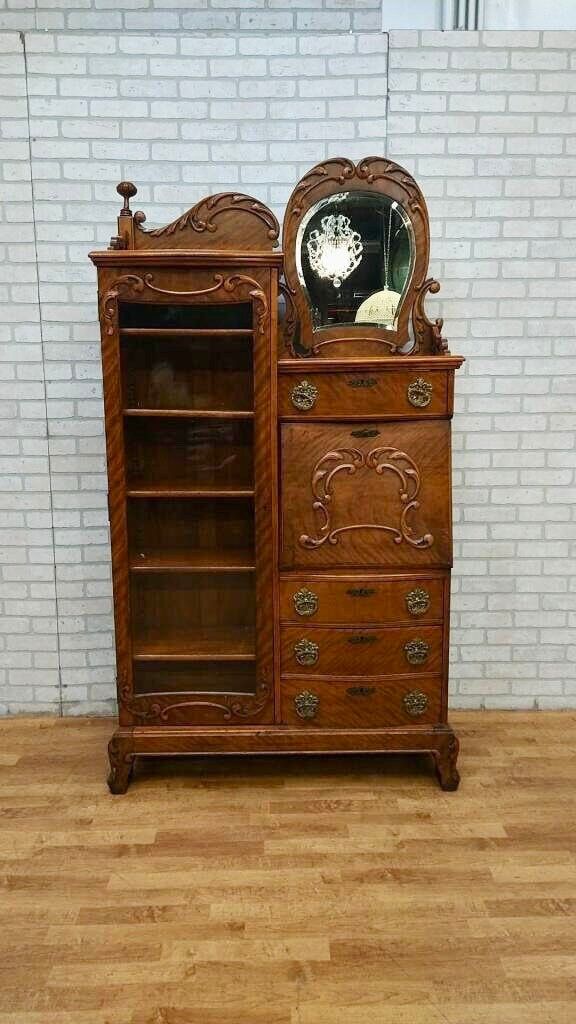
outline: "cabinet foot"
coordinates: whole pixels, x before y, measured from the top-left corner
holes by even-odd
[[[459,741],[454,733],[449,733],[445,741],[439,749],[433,752],[436,776],[440,787],[445,791],[456,791],[460,782],[460,776],[456,766],[459,750]]]
[[[109,742],[108,751],[110,766],[110,772],[107,779],[108,788],[112,794],[124,794],[128,789],[133,769],[135,756],[132,751],[131,743],[129,737],[122,736],[115,734]]]

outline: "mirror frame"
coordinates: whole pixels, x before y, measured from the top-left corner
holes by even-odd
[[[401,166],[383,157],[366,157],[357,164],[346,158],[330,158],[309,170],[296,186],[287,204],[283,228],[284,272],[285,284],[282,290],[288,304],[293,303],[295,315],[286,317],[285,343],[292,356],[328,356],[330,346],[338,344],[338,352],[334,357],[342,357],[347,345],[354,345],[354,355],[410,355],[419,352],[437,353],[446,351],[446,344],[441,337],[442,320],[431,323],[424,312],[423,303],[427,291],[437,292],[440,286],[436,280],[427,278],[430,243],[428,212],[423,194],[413,177]],[[380,194],[399,203],[411,223],[415,249],[412,275],[398,308],[395,329],[361,324],[333,325],[314,329],[306,291],[298,276],[296,246],[300,225],[309,210],[322,199],[348,191]],[[411,317],[414,344],[410,345],[409,322]],[[301,330],[299,340],[295,341],[297,322]]]

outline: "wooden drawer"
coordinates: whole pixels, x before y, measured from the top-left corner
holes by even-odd
[[[306,728],[379,728],[412,724],[417,725],[434,723],[440,721],[441,709],[441,683],[439,679],[391,681],[371,681],[360,684],[352,680],[332,682],[304,678],[299,680],[287,680],[282,682],[282,720],[284,724]]]
[[[362,676],[387,676],[426,673],[440,673],[442,666],[442,626],[431,626],[395,628],[353,627],[339,628],[284,626],[281,630],[281,669],[283,675],[301,674],[305,675]]]
[[[281,430],[282,483],[282,516],[281,565],[283,569],[333,567],[376,567],[421,568],[447,567],[451,565],[450,430],[448,421],[437,420],[373,424],[372,428],[355,428],[351,423],[283,423]]]
[[[307,372],[304,368],[301,374],[282,373],[279,382],[279,413],[281,417],[302,418],[358,418],[389,417],[393,418],[450,416],[448,371],[436,370],[417,371],[410,369],[397,371],[383,370],[361,370],[333,372]]]
[[[444,578],[408,577],[393,579],[377,576],[315,576],[311,574],[280,580],[280,621],[298,623],[305,629],[307,622],[314,625],[333,624],[380,624],[441,622],[443,617]]]

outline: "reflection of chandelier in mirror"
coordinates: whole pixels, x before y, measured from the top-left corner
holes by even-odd
[[[362,257],[363,247],[360,234],[352,229],[349,218],[341,214],[332,214],[321,219],[321,230],[315,229],[310,233],[307,243],[307,251],[311,267],[320,278],[331,280],[335,288],[340,287],[341,283],[359,266]]]

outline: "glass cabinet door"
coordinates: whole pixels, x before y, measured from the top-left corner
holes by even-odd
[[[257,694],[255,477],[254,472],[254,347],[256,343],[251,303],[193,306],[134,304],[120,305],[120,333],[130,586],[130,610],[133,671],[132,705],[136,718],[154,703],[157,715],[168,724],[193,721],[202,724],[221,724],[230,718],[232,703],[247,719]]]

